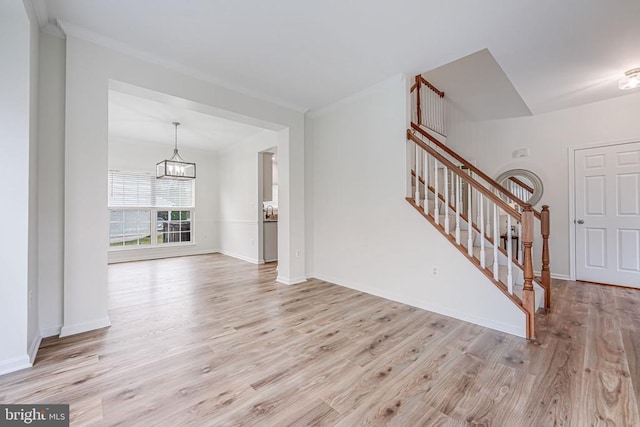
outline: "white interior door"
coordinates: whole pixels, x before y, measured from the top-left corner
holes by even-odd
[[[575,150],[575,176],[576,278],[580,280],[628,286],[640,288],[640,142],[579,150]]]

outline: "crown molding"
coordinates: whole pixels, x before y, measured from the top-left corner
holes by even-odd
[[[218,78],[210,74],[158,56],[149,52],[134,47],[130,45],[92,31],[80,26],[61,20],[57,20],[58,25],[64,34],[96,44],[135,58],[145,61],[218,86],[263,101],[291,110],[304,114],[309,109],[282,99],[254,91]]]
[[[53,23],[50,22],[43,27],[41,27],[41,32],[54,36],[59,38],[64,39],[66,38],[66,35],[63,30],[58,24],[57,22]]]
[[[48,8],[45,0],[23,0],[24,5],[26,10],[30,17],[37,21],[38,25],[41,29],[49,23],[49,19]]]

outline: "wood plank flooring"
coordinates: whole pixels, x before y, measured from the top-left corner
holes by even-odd
[[[537,341],[533,342],[317,280],[294,286],[276,284],[275,265],[256,266],[218,254],[111,265],[109,269],[109,312],[113,327],[70,337],[44,339],[34,368],[0,377],[0,403],[70,403],[72,425],[147,426],[269,426],[302,425],[352,426],[366,425],[431,426],[491,425],[496,426],[640,426],[640,291],[554,280],[552,313],[537,315]]]

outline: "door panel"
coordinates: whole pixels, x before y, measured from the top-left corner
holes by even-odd
[[[594,268],[606,268],[606,229],[590,228],[585,227],[586,241],[586,266]]]
[[[575,151],[575,191],[576,220],[576,272],[578,280],[582,280],[636,287],[640,288],[640,142],[580,150]]]
[[[617,195],[616,195],[618,202],[618,215],[640,215],[640,210],[638,202],[639,174],[622,174],[617,176]]]
[[[618,251],[618,269],[633,272],[640,272],[640,230],[618,230],[618,240],[619,244]]]
[[[588,215],[605,215],[606,211],[606,176],[591,176],[589,177],[585,177],[585,213]]]

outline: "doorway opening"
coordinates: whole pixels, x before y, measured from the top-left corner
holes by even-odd
[[[265,263],[277,262],[278,258],[278,221],[279,215],[278,192],[278,162],[277,147],[274,146],[258,153],[258,175],[259,179],[258,186],[258,205],[260,209],[259,215],[260,219],[259,248],[259,259]]]

